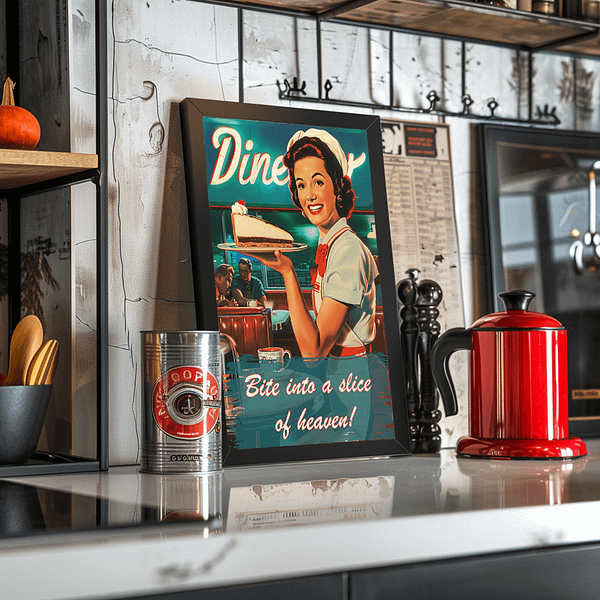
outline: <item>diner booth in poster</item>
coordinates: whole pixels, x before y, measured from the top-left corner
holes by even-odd
[[[260,348],[276,346],[289,350],[294,357],[299,355],[297,344],[294,338],[289,316],[289,312],[286,307],[285,291],[280,289],[265,289],[268,299],[268,307],[221,307],[217,308],[219,331],[230,338],[229,342],[238,355],[249,354],[256,356]],[[376,337],[372,344],[373,351],[384,353],[386,348],[382,306],[378,304],[376,315]],[[303,294],[306,305],[312,312],[312,302],[310,289],[304,289]]]

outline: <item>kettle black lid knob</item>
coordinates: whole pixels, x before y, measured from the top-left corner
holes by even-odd
[[[527,310],[530,303],[535,296],[534,293],[524,290],[513,290],[515,291],[503,292],[498,295],[503,301],[507,310]]]

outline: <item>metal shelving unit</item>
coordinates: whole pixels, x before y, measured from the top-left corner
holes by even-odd
[[[9,237],[9,290],[20,289],[20,225],[19,210],[12,209],[22,197],[91,180],[96,185],[96,247],[97,263],[96,267],[97,303],[97,423],[96,458],[92,459],[46,452],[35,454],[29,464],[21,466],[0,466],[0,477],[103,470],[108,469],[108,295],[108,195],[106,169],[108,156],[107,57],[107,0],[95,0],[96,100],[96,154],[80,154],[59,152],[0,150],[0,196],[8,199]],[[19,301],[11,301],[9,295],[9,314],[14,327],[20,316]]]

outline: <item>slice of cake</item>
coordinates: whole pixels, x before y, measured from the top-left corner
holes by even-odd
[[[285,230],[262,219],[247,214],[247,209],[241,200],[232,206],[232,222],[235,245],[239,247],[259,247],[263,246],[282,247],[293,247],[293,236]]]

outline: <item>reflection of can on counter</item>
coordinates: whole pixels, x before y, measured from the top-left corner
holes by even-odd
[[[143,475],[141,480],[143,501],[145,505],[144,512],[146,522],[166,523],[187,522],[195,522],[204,526],[204,535],[210,535],[223,531],[223,491],[224,479],[222,470],[217,472],[190,474]]]
[[[141,471],[158,473],[187,473],[215,471],[222,469],[222,413],[220,340],[218,332],[206,331],[165,332],[143,331],[141,335],[141,352],[143,368]]]

